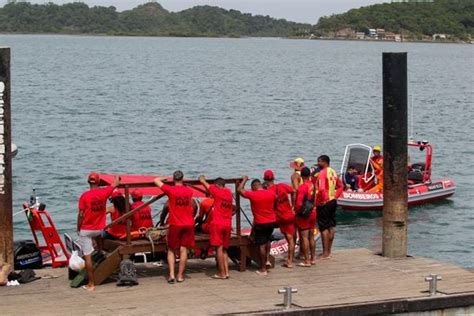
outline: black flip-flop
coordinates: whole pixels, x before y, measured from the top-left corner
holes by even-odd
[[[168,284],[174,284],[176,280],[173,278],[171,278],[167,280]]]
[[[180,279],[182,280],[177,279],[176,281],[179,283],[181,283],[185,281],[185,279]]]

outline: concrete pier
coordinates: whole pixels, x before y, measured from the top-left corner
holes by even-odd
[[[190,261],[186,281],[181,284],[167,285],[166,280],[167,266],[159,267],[149,263],[137,265],[140,285],[133,287],[117,287],[113,281],[97,287],[94,292],[69,288],[66,269],[44,269],[36,272],[46,278],[14,288],[0,287],[0,311],[2,315],[18,315],[22,314],[45,315],[158,315],[259,314],[330,315],[361,315],[387,313],[416,313],[422,311],[455,310],[474,313],[474,273],[456,266],[421,257],[409,257],[397,259],[385,258],[366,249],[336,250],[332,259],[318,261],[315,267],[287,269],[279,265],[266,277],[257,276],[251,268],[246,272],[238,272],[235,265],[231,265],[231,278],[227,280],[215,280],[210,278],[215,272],[215,264],[213,259]],[[289,309],[284,309],[283,298],[277,291],[288,286],[298,289],[292,296],[293,306]],[[429,296],[429,284],[424,279],[432,273],[443,277],[438,283],[439,295]]]

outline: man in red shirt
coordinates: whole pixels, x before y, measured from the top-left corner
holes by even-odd
[[[272,170],[266,170],[264,173],[264,179],[267,184],[267,189],[273,192],[276,198],[275,207],[275,211],[278,225],[281,232],[287,241],[288,245],[288,253],[287,262],[282,266],[289,268],[293,268],[293,263],[295,247],[295,218],[292,205],[288,196],[294,194],[294,189],[287,184],[282,183],[276,184],[274,181],[275,177]]]
[[[318,226],[321,233],[321,237],[323,246],[323,250],[322,259],[329,259],[331,254],[331,250],[335,234],[336,218],[337,200],[343,192],[344,186],[341,180],[337,175],[336,171],[330,167],[330,159],[327,155],[323,155],[318,158],[318,167],[321,169],[314,179],[317,190],[316,202],[318,213]]]
[[[316,211],[314,205],[307,217],[302,215],[302,209],[304,204],[308,201],[314,204],[315,188],[310,178],[311,172],[308,167],[304,167],[301,171],[301,175],[303,182],[303,184],[299,186],[296,194],[295,213],[295,222],[299,232],[300,238],[301,253],[304,255],[304,261],[297,266],[306,267],[310,267],[315,264],[315,251],[314,230],[316,223]]]
[[[167,258],[169,266],[169,274],[168,283],[172,284],[176,281],[180,283],[184,281],[184,273],[187,261],[187,248],[194,247],[195,243],[194,234],[194,225],[193,192],[191,189],[185,186],[183,181],[184,175],[180,170],[174,172],[173,177],[174,186],[163,183],[167,177],[157,178],[153,181],[163,192],[168,197],[169,213],[168,224],[170,225],[167,237],[168,249]],[[180,259],[178,273],[175,279],[175,252],[178,248],[180,252]]]
[[[267,276],[267,261],[270,251],[270,244],[273,231],[276,224],[276,216],[274,211],[275,195],[272,191],[266,190],[264,189],[260,180],[256,179],[251,182],[251,191],[245,191],[244,189],[245,185],[248,180],[248,176],[244,176],[242,181],[239,185],[237,190],[241,196],[250,200],[251,208],[253,216],[253,225],[254,241],[259,249],[259,268],[256,272],[257,274]]]
[[[216,248],[218,268],[218,274],[214,275],[213,278],[220,279],[225,279],[229,278],[228,258],[227,249],[229,246],[232,224],[233,206],[233,198],[231,190],[225,187],[225,182],[222,178],[218,178],[215,180],[215,184],[211,185],[205,180],[205,176],[201,175],[199,180],[211,195],[214,200],[213,208],[210,225],[210,245]]]
[[[100,178],[99,174],[93,172],[88,175],[88,181],[90,189],[82,194],[79,200],[78,206],[79,212],[78,211],[77,229],[79,237],[79,241],[83,253],[88,276],[88,284],[83,287],[84,289],[92,291],[95,287],[94,280],[94,272],[91,254],[94,250],[92,239],[99,236],[106,225],[106,204],[113,191],[119,184],[119,176],[115,176],[113,184],[104,188],[99,188]]]
[[[208,234],[210,234],[210,227],[212,220],[212,215],[214,207],[214,200],[215,199],[206,197],[200,202],[199,207],[199,213],[196,219],[197,227],[196,225],[196,230]]]
[[[146,228],[153,227],[153,221],[151,212],[152,212],[150,206],[146,206],[141,209],[133,214],[131,220],[132,224],[131,229],[133,231],[137,231],[142,227]],[[142,201],[143,197],[142,193],[137,190],[131,191],[131,195],[133,202],[131,206],[131,210],[135,209],[143,205],[145,203]]]

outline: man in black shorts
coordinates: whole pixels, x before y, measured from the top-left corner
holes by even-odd
[[[331,255],[332,244],[335,236],[336,216],[337,200],[343,192],[343,183],[337,175],[336,171],[330,167],[330,157],[323,155],[318,158],[318,166],[320,169],[319,173],[315,176],[315,183],[317,187],[316,204],[317,202],[317,220],[319,229],[321,233],[321,238],[323,246],[323,253],[321,257],[323,259],[329,259]]]
[[[259,269],[255,272],[259,275],[267,276],[267,269],[266,265],[270,250],[270,244],[273,231],[276,225],[276,215],[274,209],[275,199],[275,195],[273,191],[264,189],[260,180],[256,179],[251,182],[251,191],[245,191],[244,189],[245,185],[248,180],[248,176],[244,176],[242,181],[239,185],[238,190],[242,197],[249,199],[253,216],[253,224],[254,242],[259,248]]]

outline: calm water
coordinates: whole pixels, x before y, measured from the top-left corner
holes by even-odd
[[[78,197],[86,187],[85,177],[92,170],[104,172],[168,174],[179,167],[192,177],[204,173],[210,176],[260,176],[265,168],[276,170],[278,180],[288,181],[291,171],[286,164],[296,156],[302,156],[312,163],[319,154],[327,153],[332,157],[334,166],[339,168],[346,143],[381,144],[382,91],[381,53],[385,51],[409,51],[409,90],[415,101],[415,121],[417,137],[430,140],[435,145],[434,176],[450,176],[456,181],[459,190],[453,198],[442,203],[415,208],[410,211],[409,240],[410,253],[435,258],[468,267],[474,267],[474,235],[473,188],[474,182],[473,147],[474,46],[463,45],[411,44],[281,40],[277,39],[217,39],[127,38],[49,36],[2,36],[0,44],[12,47],[13,109],[14,142],[20,147],[14,162],[14,206],[18,211],[34,187],[47,206],[61,232],[74,232]],[[340,213],[336,247],[380,247],[381,231],[381,216],[367,213],[352,214]],[[15,238],[24,238],[30,235],[24,215],[15,216]]]

